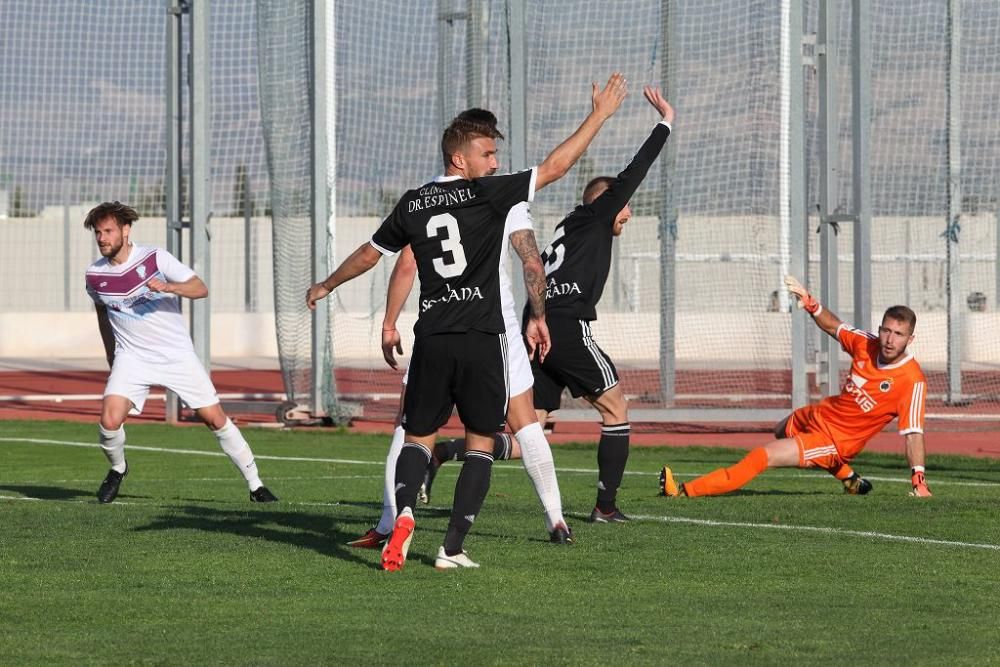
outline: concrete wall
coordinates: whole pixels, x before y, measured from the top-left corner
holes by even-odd
[[[773,312],[772,294],[781,286],[776,220],[768,217],[685,217],[678,222],[677,354],[679,363],[701,365],[728,363],[750,366],[788,366],[789,315]],[[92,235],[81,227],[88,205],[70,208],[67,228],[62,208],[50,208],[37,218],[0,220],[0,357],[100,357],[102,353],[91,304],[83,289],[83,272],[96,255]],[[213,357],[275,357],[271,219],[252,218],[252,249],[248,260],[244,248],[244,221],[240,218],[215,218],[212,223],[212,341]],[[915,350],[924,365],[944,364],[946,337],[941,219],[879,217],[873,225],[874,268],[873,325],[885,307],[899,302],[912,304],[919,317]],[[615,359],[655,366],[658,348],[659,266],[656,218],[641,217],[632,220],[616,244],[615,259],[594,330],[600,343]],[[999,316],[996,306],[996,219],[993,215],[963,216],[962,294],[980,291],[987,296],[986,312],[965,312],[964,359],[969,363],[1000,364]],[[341,289],[330,299],[337,363],[382,364],[378,341],[386,285],[394,262],[390,259]],[[338,262],[367,240],[380,221],[375,218],[338,219],[335,245]],[[140,243],[163,245],[165,220],[150,217],[137,223],[132,236]],[[545,247],[559,218],[539,217],[535,222],[540,246]],[[851,301],[850,264],[841,270],[841,304]],[[400,329],[409,343],[416,295],[407,306]],[[251,268],[252,311],[246,312],[246,266]],[[850,257],[850,229],[846,226],[841,238],[841,255]],[[809,256],[819,257],[813,237]],[[849,307],[833,309],[849,319]]]

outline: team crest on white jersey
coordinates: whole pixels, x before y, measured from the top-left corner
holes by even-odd
[[[145,279],[146,275],[146,269],[145,265],[141,264],[136,268],[137,274],[138,274],[140,278]]]

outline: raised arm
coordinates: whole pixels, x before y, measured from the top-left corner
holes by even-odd
[[[398,364],[393,353],[403,354],[400,335],[396,328],[398,318],[412,289],[417,267],[411,246],[406,246],[400,253],[392,272],[390,278],[387,290],[386,307],[382,328],[382,349],[385,361],[392,369],[398,369]]]
[[[627,81],[621,73],[617,72],[611,76],[603,90],[599,91],[596,83],[592,85],[592,111],[575,132],[552,151],[538,167],[535,186],[536,191],[564,176],[583,154],[607,119],[611,117],[618,109],[627,92]]]
[[[309,288],[306,295],[306,305],[311,310],[315,310],[316,302],[324,298],[340,285],[366,272],[376,265],[382,256],[370,243],[366,242],[360,246],[347,258],[338,267],[328,278],[321,282],[316,283]]]
[[[517,253],[523,265],[523,272],[530,312],[528,324],[525,333],[529,349],[529,356],[533,357],[537,348],[540,359],[543,360],[548,353],[551,344],[545,318],[546,276],[533,231],[528,228],[513,232],[510,236],[510,243]]]
[[[97,316],[99,328],[109,367],[113,366],[115,355],[115,341],[113,332],[107,312],[106,306],[94,304]]]
[[[193,276],[187,280],[182,282],[168,282],[153,278],[147,282],[147,286],[151,291],[176,294],[178,296],[188,298],[193,300],[204,298],[208,295],[208,289],[204,282],[197,276]]]
[[[595,219],[613,221],[615,216],[629,201],[646,176],[650,168],[659,155],[671,131],[674,114],[673,108],[662,96],[658,88],[646,85],[643,90],[646,99],[660,115],[661,120],[654,128],[631,161],[617,176],[612,184],[590,204],[595,214]]]
[[[838,330],[842,322],[836,315],[822,306],[805,288],[794,276],[786,276],[784,280],[787,290],[798,298],[797,307],[803,309],[812,316],[814,321],[819,328],[832,337],[836,338]]]

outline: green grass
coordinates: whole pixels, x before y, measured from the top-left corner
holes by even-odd
[[[1000,545],[1000,461],[932,456],[927,477],[936,497],[924,501],[906,496],[908,476],[902,456],[864,455],[855,462],[860,473],[875,478],[873,495],[848,498],[826,474],[789,470],[766,472],[742,492],[719,498],[667,499],[655,496],[656,471],[667,462],[684,478],[737,460],[734,450],[636,448],[632,453],[619,504],[638,519],[626,525],[589,525],[583,519],[593,502],[595,474],[565,471],[559,476],[565,502],[578,542],[567,549],[547,544],[536,499],[518,463],[497,464],[489,497],[466,545],[482,570],[439,573],[431,565],[444,533],[457,464],[441,469],[431,508],[418,511],[417,533],[403,573],[380,572],[378,552],[347,549],[343,543],[371,526],[378,513],[386,437],[246,429],[264,479],[283,501],[275,506],[250,505],[244,485],[226,458],[132,449],[120,501],[103,507],[92,498],[107,465],[97,448],[9,441],[14,437],[92,443],[96,425],[5,421],[0,429],[0,663],[9,664],[149,663],[154,664],[507,664],[800,663],[980,664],[998,660],[1000,641],[1000,550],[973,545]],[[127,427],[130,445],[216,453],[215,439],[204,429],[135,425]],[[594,469],[594,445],[555,447],[559,468]],[[268,460],[261,456],[352,460],[366,462]],[[889,539],[887,535],[963,543],[951,545]],[[829,528],[826,532],[776,529],[772,526]]]

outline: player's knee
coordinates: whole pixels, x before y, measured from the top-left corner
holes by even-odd
[[[108,411],[103,411],[99,423],[102,428],[108,431],[115,431],[122,427],[125,418],[115,415]]]
[[[604,424],[609,425],[627,423],[629,419],[628,412],[627,402],[623,393],[618,385],[603,395],[596,405],[601,413]]]

